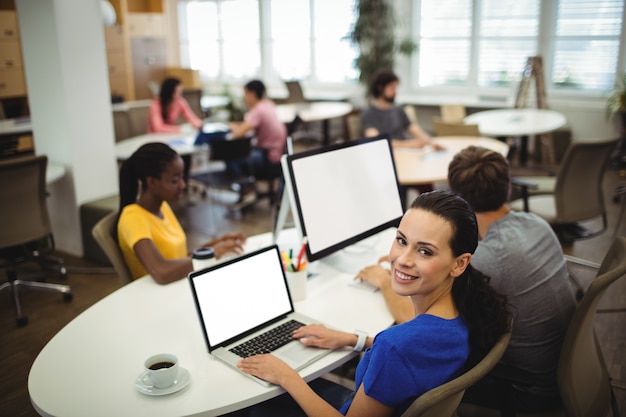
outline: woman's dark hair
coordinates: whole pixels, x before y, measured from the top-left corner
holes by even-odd
[[[475,268],[470,263],[462,274],[454,280],[452,288],[452,295],[454,302],[469,330],[470,355],[465,367],[472,367],[477,363],[491,350],[502,334],[510,330],[510,314],[507,309],[506,297],[494,290],[489,283],[490,278]],[[449,223],[452,229],[452,235],[449,243],[455,257],[465,253],[473,254],[478,244],[478,227],[474,212],[467,202],[459,196],[443,189],[421,194],[413,201],[410,208],[423,210],[435,214]]]
[[[161,114],[164,122],[167,123],[169,111],[168,111],[170,106],[173,101],[174,95],[176,88],[183,82],[179,79],[174,77],[167,77],[162,83],[160,88],[159,97],[160,102],[161,106]]]
[[[245,84],[244,88],[249,91],[253,92],[258,99],[261,100],[264,96],[266,90],[265,86],[263,82],[259,80],[253,80]]]
[[[142,191],[146,189],[148,177],[160,178],[166,167],[179,156],[172,148],[163,143],[156,142],[144,144],[139,148],[126,160],[121,165],[119,176],[119,182],[120,202],[116,225],[113,231],[115,239],[117,240],[117,223],[124,207],[128,205],[136,202],[140,189],[140,185]]]
[[[393,72],[389,70],[383,70],[376,73],[373,77],[370,86],[370,93],[374,98],[378,98],[382,93],[382,92],[387,85],[393,82],[398,82],[399,80],[398,76]]]

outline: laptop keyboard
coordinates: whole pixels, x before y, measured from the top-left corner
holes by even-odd
[[[295,320],[290,320],[256,337],[228,350],[243,358],[259,354],[271,353],[273,351],[281,347],[294,340],[292,336],[293,331],[305,325]]]

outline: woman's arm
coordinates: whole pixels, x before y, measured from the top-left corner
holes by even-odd
[[[158,283],[164,285],[186,277],[193,269],[191,258],[165,259],[161,254],[151,239],[140,239],[133,247],[135,254],[150,276]]]
[[[251,374],[270,382],[279,385],[287,391],[309,417],[323,417],[342,416],[337,410],[316,394],[304,380],[291,368],[285,362],[270,354],[252,356],[239,361],[238,366],[243,372]],[[386,417],[391,415],[393,409],[382,404],[365,394],[361,385],[348,411],[347,416],[372,417]]]
[[[191,109],[188,103],[182,96],[179,100],[179,104],[181,107],[181,112],[186,121],[192,125],[197,129],[200,129],[203,125],[201,118],[200,120]]]
[[[415,310],[412,303],[408,297],[399,295],[391,288],[391,272],[378,264],[366,267],[359,272],[355,278],[366,281],[379,288],[385,300],[387,307],[396,323],[403,323],[412,320],[415,316]]]
[[[160,104],[155,100],[151,105],[149,109],[149,119],[150,127],[152,132],[163,133],[177,133],[181,131],[180,126],[176,125],[167,124],[163,119],[161,112],[161,108]]]

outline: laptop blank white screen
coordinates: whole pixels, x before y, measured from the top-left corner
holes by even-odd
[[[250,257],[241,258],[218,268],[192,278],[197,296],[197,302],[203,318],[206,333],[210,346],[215,346],[284,314],[290,313],[292,309],[288,292],[282,270],[282,265],[276,249],[263,251]]]

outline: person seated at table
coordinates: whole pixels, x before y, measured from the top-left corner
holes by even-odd
[[[159,92],[159,96],[153,99],[150,105],[147,129],[148,133],[178,133],[182,131],[182,126],[176,123],[181,117],[195,129],[201,131],[204,122],[192,111],[187,101],[183,96],[183,85],[181,79],[174,77],[167,77],[162,81]],[[191,163],[191,155],[183,155],[182,157],[185,164],[184,175],[185,183],[187,181]]]
[[[476,214],[481,239],[472,259],[472,265],[492,278],[491,285],[498,291],[507,296],[515,314],[511,340],[502,362],[536,375],[536,383],[529,387],[514,387],[514,397],[517,409],[522,412],[539,412],[557,408],[561,403],[557,385],[556,372],[563,338],[576,304],[574,292],[560,244],[549,224],[532,213],[511,211],[509,207],[510,175],[508,162],[500,153],[479,147],[471,146],[456,154],[449,166],[448,181],[451,190],[466,199]],[[378,266],[364,268],[357,276],[380,287],[395,320],[402,323],[411,317],[411,304],[390,291],[389,273]],[[495,387],[492,380],[488,378],[467,391],[465,401],[498,408]]]
[[[376,73],[371,83],[369,92],[372,99],[370,106],[362,112],[361,118],[363,133],[365,137],[372,137],[382,134],[390,135],[393,147],[405,147],[420,148],[430,144],[436,149],[442,149],[441,146],[432,142],[430,135],[426,132],[416,123],[411,121],[402,107],[395,104],[395,100],[400,79],[392,71],[384,70]]]
[[[274,103],[266,97],[266,88],[263,82],[259,80],[253,80],[244,85],[244,102],[248,110],[244,116],[244,122],[230,122],[229,127],[234,138],[242,137],[253,132],[256,139],[256,146],[253,150],[249,161],[240,161],[229,165],[229,169],[233,170],[241,174],[262,175],[268,177],[279,176],[281,172],[280,159],[286,149],[287,131],[285,124],[279,120]],[[250,165],[253,172],[247,172]]]
[[[123,162],[119,173],[120,207],[117,222],[117,240],[133,278],[149,275],[159,284],[167,284],[185,277],[193,270],[191,257],[187,248],[186,236],[170,205],[182,197],[185,184],[183,177],[183,160],[172,148],[162,143],[149,143],[142,146]],[[246,239],[241,233],[228,233],[201,246],[213,248],[218,259],[226,254],[243,252],[243,245]]]
[[[509,328],[509,315],[505,298],[491,288],[488,277],[473,268],[470,262],[478,240],[478,229],[474,213],[463,199],[447,191],[439,190],[419,195],[402,218],[389,253],[392,272],[391,286],[396,293],[409,299],[413,307],[413,319],[406,323],[383,330],[374,337],[360,338],[355,334],[331,329],[319,324],[300,327],[292,335],[306,345],[328,348],[354,347],[358,350],[367,348],[356,370],[356,391],[354,395],[346,388],[322,379],[314,381],[313,386],[325,394],[321,398],[293,369],[271,354],[253,356],[241,360],[238,365],[241,370],[281,386],[291,397],[285,395],[250,408],[250,416],[301,415],[291,409],[299,410],[309,416],[399,416],[419,395],[456,377],[467,367],[475,365]],[[329,397],[335,398],[331,404],[325,400]]]

